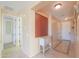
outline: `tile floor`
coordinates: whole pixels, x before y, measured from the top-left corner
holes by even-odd
[[[5,49],[2,55],[3,55],[2,58],[28,58],[28,56],[24,54],[21,50],[14,47],[6,49]],[[69,58],[73,56],[69,56],[65,54],[58,52],[57,51],[53,49],[49,49],[45,54],[45,55],[44,57],[42,53],[36,54],[38,55],[31,57],[34,58]]]
[[[2,54],[2,58],[27,58],[27,56],[18,48],[14,47],[10,47],[10,48],[5,49]]]

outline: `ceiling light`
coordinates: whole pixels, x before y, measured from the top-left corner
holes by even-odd
[[[73,18],[71,17],[66,17],[65,20],[69,20]]]
[[[67,16],[65,19],[66,20],[68,20]]]
[[[55,5],[55,9],[58,9],[63,5],[59,3]]]

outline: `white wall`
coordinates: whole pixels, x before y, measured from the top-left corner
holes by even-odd
[[[29,36],[30,34],[29,39],[29,43],[30,43],[29,48],[30,52],[29,50],[30,54],[30,57],[36,55],[38,52],[39,54],[39,42],[38,38],[35,38],[35,12],[34,11],[29,9],[29,26],[30,24],[29,29]]]
[[[52,47],[55,47],[58,42],[58,41],[61,37],[61,31],[60,33],[61,28],[61,24],[56,18],[52,17],[51,19],[52,25],[51,23],[51,27],[52,39],[51,38]]]
[[[51,14],[49,14],[48,21],[48,36],[50,36],[51,38],[52,34],[52,18]]]
[[[78,14],[77,25],[77,36],[76,45],[76,49],[75,47],[76,51],[76,57],[78,57],[79,59],[79,16]]]
[[[0,57],[1,57],[2,45],[2,20],[1,19],[2,18],[1,14],[2,16],[1,11],[1,6],[0,8]]]
[[[39,53],[39,47],[38,38],[35,38],[35,12],[32,10],[33,6],[37,4],[39,2],[27,2],[30,4],[27,5],[25,10],[23,14],[22,13],[23,23],[23,38],[22,49],[25,54],[27,54],[28,57],[30,57],[34,56]]]
[[[22,19],[23,24],[22,22],[22,24],[23,28],[22,26],[23,30],[22,28],[23,32],[22,30],[23,34],[23,40],[21,41],[22,43],[21,47],[23,52],[27,55],[29,54],[28,47],[29,49],[29,23],[28,12],[27,13],[26,11],[29,11],[27,9],[26,10],[25,12],[26,13],[21,15]]]

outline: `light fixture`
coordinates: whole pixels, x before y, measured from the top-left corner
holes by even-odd
[[[64,21],[65,20],[69,20],[73,18],[74,17],[65,17]]]
[[[68,20],[67,16],[65,19],[66,20]]]
[[[59,9],[62,5],[61,3],[57,3],[55,6],[55,9]]]

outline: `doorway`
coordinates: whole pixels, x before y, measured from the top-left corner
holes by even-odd
[[[76,27],[74,27],[75,23],[74,25],[73,22],[75,20],[62,21],[58,21],[56,20],[52,22],[52,33],[53,37],[52,35],[52,41],[53,49],[60,53],[70,56],[75,57],[75,50],[74,45],[75,47],[74,43],[76,42],[73,42],[77,39],[75,37],[75,32],[74,34]],[[72,48],[73,48],[73,49],[72,50]]]
[[[5,16],[7,15],[3,16],[2,21],[3,19],[3,40],[2,45],[3,43],[2,53],[2,57],[11,57],[11,56],[13,53],[18,51],[21,47],[22,33],[22,21],[21,17],[11,16]]]
[[[7,48],[11,46],[13,46],[13,20],[12,19],[8,17],[4,17],[3,20],[3,49]]]

